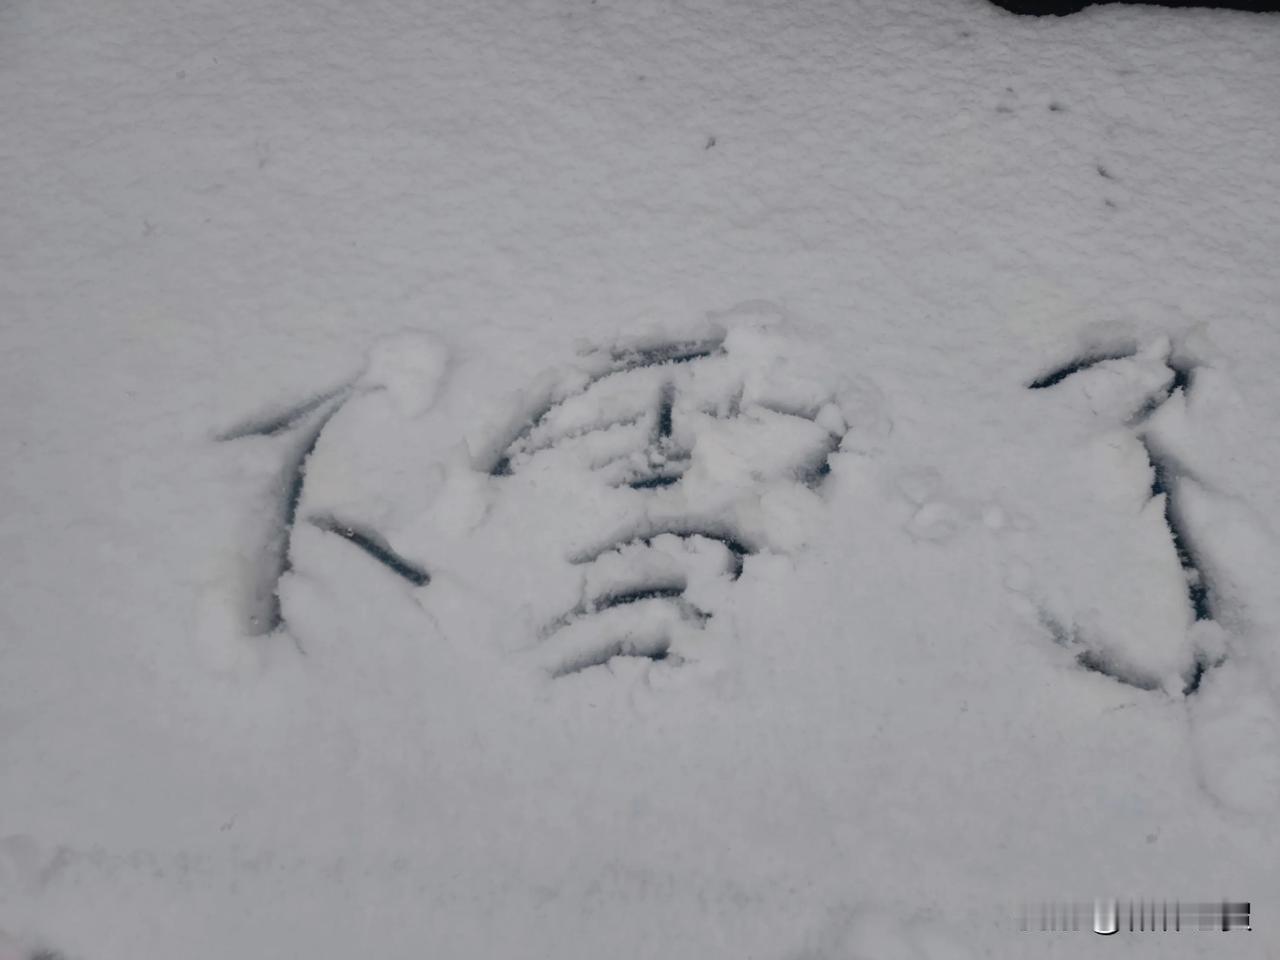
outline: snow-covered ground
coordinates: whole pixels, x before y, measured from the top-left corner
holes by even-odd
[[[1061,20],[1018,19],[978,0],[795,2],[120,0],[17,0],[0,11],[0,927],[15,957],[46,946],[73,960],[378,957],[873,960],[1094,956],[1280,957],[1280,49],[1280,16],[1110,6]],[[1098,896],[1251,900],[1253,932],[1119,935],[1019,932],[1018,904]]]

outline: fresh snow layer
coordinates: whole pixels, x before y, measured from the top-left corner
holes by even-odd
[[[1,442],[0,591],[0,958],[56,949],[71,960],[377,957],[923,960],[1083,955],[1093,934],[1019,932],[1019,904],[1107,897],[1252,901],[1252,932],[1123,935],[1105,943],[1133,957],[1273,958],[1280,949],[1280,385],[1280,16],[1108,6],[1062,20],[1020,20],[978,0],[680,4],[579,0],[496,3],[48,0],[0,9]]]

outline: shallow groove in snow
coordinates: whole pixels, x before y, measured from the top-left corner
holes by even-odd
[[[645,525],[611,540],[602,545],[588,549],[572,556],[569,561],[575,565],[592,563],[604,555],[636,545],[651,547],[655,539],[664,535],[670,535],[683,540],[698,538],[718,542],[727,550],[731,558],[730,579],[739,579],[744,568],[745,557],[757,551],[724,527],[711,524],[704,525],[691,522],[686,524]]]
[[[1164,518],[1181,567],[1187,580],[1188,597],[1196,620],[1214,620],[1210,591],[1183,525],[1174,492],[1180,471],[1172,458],[1159,452],[1148,437],[1144,436],[1139,438],[1152,467],[1151,496],[1164,498]]]
[[[331,517],[311,517],[308,521],[320,530],[340,536],[363,551],[378,563],[415,586],[424,586],[430,582],[430,576],[426,570],[395,552],[381,536],[375,532]]]
[[[605,664],[618,656],[670,662],[677,665],[684,661],[672,652],[673,633],[678,629],[699,630],[713,615],[682,597],[683,587],[672,589],[659,587],[652,589],[639,589],[601,599],[598,606],[575,609],[554,624],[542,643],[548,650],[548,672],[554,677],[561,677]]]
[[[1042,623],[1056,644],[1074,653],[1075,664],[1089,671],[1101,674],[1126,685],[1145,691],[1159,690],[1161,685],[1157,678],[1128,664],[1122,662],[1112,654],[1088,645],[1087,639],[1081,637],[1075,626],[1068,628],[1042,609],[1040,613]]]
[[[672,363],[683,363],[710,357],[720,352],[723,347],[723,337],[703,340],[662,343],[646,347],[616,348],[610,353],[615,365],[610,373]]]
[[[286,432],[301,423],[309,415],[330,401],[336,399],[349,391],[349,385],[344,385],[317,395],[299,404],[277,413],[249,419],[216,435],[215,440],[228,441],[254,436],[275,436]]]
[[[1146,429],[1138,429],[1137,436],[1150,465],[1152,477],[1149,495],[1162,500],[1163,518],[1186,583],[1187,600],[1196,622],[1215,620],[1214,600],[1201,563],[1182,518],[1176,493],[1178,479],[1187,473],[1171,455],[1161,449]],[[1156,679],[1119,662],[1110,654],[1087,646],[1075,658],[1079,665],[1140,689],[1153,690],[1161,686]],[[1194,381],[1195,365],[1170,357],[1164,361],[1173,375],[1157,394],[1153,395],[1128,422],[1129,427],[1140,427],[1166,402],[1180,392],[1186,396]],[[1057,385],[1069,377],[1106,361],[1130,358],[1137,353],[1136,347],[1125,351],[1098,351],[1087,353],[1050,372],[1028,385],[1028,389],[1043,389]],[[1225,662],[1225,657],[1211,658],[1202,651],[1197,651],[1193,664],[1184,676],[1183,695],[1189,696],[1197,692],[1207,671]],[[1042,618],[1056,643],[1074,648],[1084,643],[1079,637],[1042,613]]]
[[[640,347],[615,347],[608,352],[603,368],[593,372],[579,388],[563,396],[548,395],[531,407],[507,441],[501,447],[488,471],[491,476],[500,477],[509,476],[514,472],[513,461],[517,455],[533,453],[547,448],[547,444],[530,446],[530,438],[558,408],[571,399],[581,396],[605,379],[640,370],[688,363],[723,353],[723,337],[706,340],[672,342]],[[667,385],[662,388],[654,432],[659,438],[670,436],[672,428],[672,403],[674,391]]]
[[[670,640],[666,636],[648,639],[634,639],[630,638],[614,640],[606,643],[596,650],[579,656],[568,661],[552,671],[553,677],[561,677],[577,673],[592,667],[605,665],[610,661],[619,657],[641,658],[656,662],[664,661],[668,658],[670,651]]]
[[[284,622],[279,595],[279,581],[291,568],[291,553],[293,534],[305,482],[306,466],[326,426],[342,405],[342,399],[336,399],[328,409],[320,408],[322,412],[304,436],[299,448],[288,465],[284,477],[284,495],[281,502],[277,524],[269,533],[267,548],[263,551],[263,566],[257,577],[257,595],[268,597],[269,608],[264,615],[254,615],[255,633],[267,634],[282,626]]]
[[[1088,352],[1071,360],[1067,363],[1048,372],[1028,384],[1028,389],[1039,390],[1055,386],[1071,376],[1107,361],[1127,359],[1135,355],[1138,349],[1134,346],[1115,350],[1105,351],[1101,350]]]

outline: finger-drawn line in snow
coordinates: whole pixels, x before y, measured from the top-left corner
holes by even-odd
[[[680,388],[675,367],[725,355],[722,338],[607,351],[605,365],[560,391],[544,391],[493,457],[488,472],[493,477],[510,477],[540,453],[570,446],[576,441],[611,430],[621,435],[633,427],[634,442],[593,468],[615,467],[612,485],[640,491],[657,491],[679,484],[692,463],[688,441],[678,438],[676,402]],[[819,424],[820,409],[793,408],[781,403],[754,402],[752,414],[808,421],[815,436],[811,448],[795,465],[796,479],[807,487],[816,489],[830,472],[829,458],[839,447],[843,434]],[[657,377],[653,383],[635,388],[646,396],[639,410],[632,405],[623,413],[568,426],[555,422],[574,404],[586,401],[593,391],[627,376],[646,372]],[[724,420],[742,417],[741,389],[721,409],[700,411]]]
[[[571,556],[569,562],[589,569],[582,601],[541,629],[538,642],[550,645],[548,670],[555,678],[604,664],[616,657],[638,657],[678,664],[684,660],[671,652],[674,629],[699,632],[714,615],[693,603],[685,596],[690,584],[689,566],[700,564],[705,572],[734,581],[742,575],[744,558],[755,550],[715,525],[691,524],[648,526],[616,536],[605,543]]]
[[[705,572],[735,580],[742,574],[744,557],[755,551],[740,540],[713,526],[688,524],[683,526],[646,527],[642,532],[632,531],[569,558],[572,563],[593,568],[590,572],[604,584],[584,583],[584,599],[540,630],[540,640],[568,649],[551,658],[549,669],[553,676],[561,676],[604,663],[616,656],[645,657],[651,660],[669,659],[673,626],[699,631],[714,615],[689,601],[685,595],[691,581],[685,559],[700,563]],[[566,641],[563,634],[577,634]]]
[[[392,572],[416,586],[424,586],[430,582],[430,577],[426,570],[395,552],[382,536],[369,529],[325,516],[310,518],[310,523],[317,528],[341,537],[359,548],[377,562]]]
[[[1089,351],[1046,373],[1029,383],[1028,389],[1037,390],[1046,389],[1057,385],[1073,375],[1089,369],[1103,362],[1128,359],[1137,354],[1137,344],[1132,344],[1118,349]]]
[[[1075,654],[1075,662],[1084,669],[1109,677],[1121,683],[1146,691],[1158,690],[1161,686],[1159,679],[1146,672],[1124,663],[1105,651],[1091,647],[1074,626],[1066,627],[1046,610],[1040,609],[1041,621],[1055,643]]]
[[[225,442],[254,437],[277,437],[297,430],[301,431],[286,458],[286,465],[277,479],[278,499],[251,575],[254,591],[247,624],[251,635],[260,636],[269,634],[285,625],[279,593],[280,581],[292,568],[292,546],[305,484],[307,466],[328,424],[353,394],[353,385],[344,384],[283,411],[251,419],[215,436],[218,441]],[[341,536],[392,572],[416,586],[426,585],[430,580],[428,572],[394,552],[383,538],[376,532],[328,517],[307,518],[316,528]]]
[[[808,364],[772,326],[749,323],[739,330],[697,338],[641,342],[583,350],[572,365],[544,373],[526,397],[525,411],[471,462],[474,469],[493,478],[496,497],[504,490],[536,511],[540,489],[553,489],[557,482],[598,484],[603,503],[618,512],[600,538],[561,545],[561,561],[582,570],[578,602],[537,631],[543,658],[552,675],[562,676],[624,656],[676,663],[690,659],[689,643],[711,622],[725,587],[742,577],[746,557],[756,552],[760,543],[739,530],[735,510],[747,508],[764,492],[793,485],[817,491],[830,473],[830,461],[848,429],[831,381],[846,383],[832,365],[815,377],[822,355],[810,350]],[[252,573],[256,595],[248,626],[257,636],[288,627],[280,596],[281,582],[294,566],[298,523],[340,538],[412,588],[431,584],[431,572],[353,516],[311,512],[304,490],[309,468],[333,418],[350,402],[377,388],[380,379],[365,375],[285,410],[251,419],[216,435],[223,442],[267,436],[287,444],[273,508]],[[402,391],[411,391],[413,370],[395,369]],[[520,483],[534,464],[540,465],[536,483]],[[324,458],[343,453],[324,447]]]
[[[306,466],[325,428],[346,400],[349,391],[344,388],[329,393],[320,399],[309,401],[287,413],[261,422],[261,427],[252,433],[238,432],[225,436],[229,440],[257,435],[274,436],[301,425],[308,425],[287,460],[280,484],[281,494],[254,572],[254,602],[249,613],[249,625],[253,635],[269,634],[282,626],[284,621],[279,595],[279,581],[290,570],[293,533],[304,487]]]
[[[499,452],[489,470],[490,475],[497,477],[512,475],[514,457],[531,455],[549,447],[551,443],[538,444],[530,440],[552,414],[573,398],[581,396],[605,379],[634,371],[689,363],[723,353],[723,337],[711,339],[657,344],[640,347],[616,347],[608,351],[603,368],[590,374],[577,387],[558,396],[547,395],[534,407]],[[661,387],[652,416],[637,412],[632,419],[617,420],[600,426],[629,425],[651,418],[654,444],[660,448],[671,434],[673,394],[668,383]],[[666,485],[662,483],[645,483],[645,478],[636,478],[637,489]],[[582,432],[595,432],[592,427]]]
[[[605,664],[617,656],[683,663],[682,658],[672,654],[672,623],[698,631],[713,616],[684,597],[685,585],[675,586],[643,586],[604,595],[574,608],[544,629],[539,641],[559,648],[550,658],[548,672],[556,678]]]
[[[284,410],[249,419],[215,436],[218,441],[228,441],[254,436],[277,436],[300,424],[310,414],[331,401],[344,399],[350,391],[350,385],[343,385],[315,396]]]
[[[1214,602],[1201,560],[1194,548],[1182,517],[1176,491],[1179,478],[1190,473],[1169,454],[1162,450],[1144,425],[1162,405],[1179,393],[1189,395],[1194,379],[1194,365],[1167,356],[1164,361],[1171,374],[1169,381],[1147,400],[1126,424],[1137,430],[1137,438],[1146,454],[1152,475],[1150,497],[1163,499],[1163,517],[1187,585],[1187,598],[1195,621],[1214,620]],[[1142,671],[1120,663],[1114,656],[1088,646],[1075,629],[1066,629],[1046,612],[1041,610],[1042,621],[1055,641],[1065,647],[1080,649],[1075,661],[1081,666],[1142,690],[1160,689],[1159,681]],[[1129,359],[1137,354],[1137,345],[1122,350],[1089,352],[1033,381],[1027,388],[1037,390],[1053,387],[1074,375],[1107,361]],[[1225,662],[1225,657],[1211,658],[1201,650],[1184,676],[1183,696],[1190,696],[1198,690],[1206,671]]]
[[[669,343],[632,347],[615,347],[604,354],[606,360],[600,369],[595,370],[574,388],[559,395],[548,395],[531,410],[497,455],[489,471],[492,476],[506,476],[511,474],[510,454],[528,438],[554,409],[573,397],[584,393],[600,381],[612,376],[642,369],[690,362],[715,355],[723,351],[723,338]]]
[[[1153,415],[1162,405],[1179,391],[1189,396],[1194,373],[1194,366],[1171,358],[1165,361],[1173,376],[1163,389],[1152,395],[1130,419],[1127,426],[1138,427]]]
[[[606,554],[624,551],[629,547],[639,544],[647,548],[652,546],[655,539],[664,536],[669,536],[684,540],[698,539],[719,544],[726,552],[729,558],[727,572],[731,580],[737,580],[743,572],[745,557],[757,551],[724,526],[710,523],[700,523],[692,520],[681,524],[642,524],[611,539],[602,545],[579,552],[570,558],[570,562],[576,565],[593,563]]]
[[[711,621],[715,613],[690,602],[691,566],[712,580],[737,581],[758,546],[722,517],[699,510],[678,491],[699,457],[695,448],[713,424],[725,425],[719,442],[729,449],[739,442],[756,443],[774,457],[765,477],[755,474],[751,452],[744,452],[742,474],[732,481],[744,491],[768,482],[795,483],[816,491],[830,473],[830,459],[843,441],[844,423],[829,401],[796,403],[756,390],[746,403],[745,375],[722,337],[596,351],[573,377],[543,389],[489,461],[489,475],[506,481],[518,477],[541,459],[595,478],[602,486],[633,491],[642,498],[620,508],[633,515],[611,534],[568,555],[569,563],[584,568],[582,595],[577,604],[543,626],[538,635],[548,673],[559,677],[604,664],[617,656],[683,663],[673,634],[689,638]],[[704,363],[721,365],[705,371]]]

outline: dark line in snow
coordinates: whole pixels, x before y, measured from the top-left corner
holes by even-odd
[[[609,368],[592,377],[578,389],[565,396],[547,400],[533,408],[501,448],[488,472],[492,476],[509,476],[513,471],[512,464],[513,448],[529,437],[552,411],[568,400],[581,395],[603,379],[640,369],[688,362],[711,357],[723,352],[723,339],[719,338],[710,340],[667,343],[646,347],[616,348],[609,353]],[[658,429],[660,437],[669,435],[671,427],[669,400],[662,400],[668,406],[660,407]],[[665,426],[663,418],[664,409],[666,413]]]
[[[1189,696],[1198,692],[1204,677],[1210,666],[1203,657],[1198,655],[1195,660],[1191,669],[1184,678],[1183,696]]]
[[[671,486],[679,482],[682,478],[682,474],[659,474],[635,479],[625,484],[630,488],[636,490],[656,489]]]
[[[646,367],[675,363],[683,363],[710,357],[722,351],[723,338],[715,338],[711,340],[674,342],[645,347],[629,348],[616,348],[609,354],[616,365],[609,373],[614,373]]]
[[[1040,620],[1056,644],[1075,652],[1075,663],[1084,669],[1101,674],[1123,684],[1147,691],[1161,689],[1158,680],[1152,676],[1119,663],[1114,656],[1088,646],[1079,636],[1074,626],[1069,630],[1045,610],[1040,610]]]
[[[544,638],[575,622],[613,608],[656,599],[673,601],[684,616],[702,620],[710,616],[682,599],[687,583],[683,577],[673,577],[638,583],[628,588],[602,594],[590,600],[584,600],[542,628],[539,635]]]
[[[818,409],[787,405],[779,403],[766,403],[757,401],[751,406],[782,416],[791,417],[817,423]]]
[[[1169,360],[1167,364],[1174,374],[1168,393],[1169,397],[1179,389],[1185,393],[1189,392],[1192,385],[1195,370],[1194,366],[1181,362]]]
[[[1173,483],[1176,479],[1176,463],[1170,458],[1159,454],[1146,436],[1140,436],[1139,440],[1142,444],[1152,468],[1151,497],[1164,497],[1163,509],[1164,517],[1181,567],[1187,580],[1188,595],[1196,620],[1213,620],[1212,600],[1198,561],[1190,545],[1181,521],[1173,493]]]
[[[423,586],[431,582],[427,571],[396,553],[382,537],[373,531],[328,517],[312,517],[309,521],[320,530],[340,536],[361,549],[373,559],[402,578],[417,586]]]
[[[550,672],[557,678],[577,673],[592,667],[603,666],[616,657],[646,658],[652,661],[659,662],[666,660],[669,656],[671,640],[667,637],[661,637],[648,640],[631,638],[614,640],[601,646],[597,649],[572,658]]]
[[[655,421],[655,436],[659,444],[673,433],[674,385],[668,382],[664,384],[660,392],[658,409]]]
[[[1168,400],[1179,390],[1187,395],[1193,382],[1194,367],[1183,363],[1170,360],[1165,362],[1173,374],[1171,380],[1159,391],[1150,396],[1139,410],[1129,418],[1127,425],[1133,427],[1140,426],[1148,419]]]
[[[842,441],[841,437],[829,437],[825,446],[810,460],[809,464],[801,467],[798,474],[798,478],[801,483],[811,489],[817,488],[831,472],[830,457],[839,450]]]
[[[349,391],[349,385],[343,385],[339,387],[313,397],[296,406],[275,414],[251,419],[229,429],[217,435],[216,439],[223,442],[254,436],[275,436],[287,431],[302,422],[307,416],[326,403]]]
[[[576,565],[590,563],[607,553],[618,551],[635,544],[642,544],[649,548],[655,538],[668,534],[683,539],[698,537],[718,542],[728,550],[732,557],[731,580],[740,577],[743,570],[745,556],[754,554],[755,550],[733,536],[717,528],[692,524],[670,524],[624,535],[600,547],[584,551],[570,558],[570,562]]]
[[[1138,671],[1130,670],[1117,664],[1113,659],[1097,651],[1085,650],[1076,655],[1076,663],[1087,670],[1101,674],[1122,683],[1142,690],[1151,691],[1160,689],[1160,684],[1156,679]]]
[[[700,626],[712,616],[683,598],[684,587],[655,586],[651,588],[640,588],[599,598],[589,606],[581,605],[558,619],[543,635],[549,635],[572,624],[586,620],[622,606],[637,604],[664,603],[673,605],[683,621]],[[551,668],[552,676],[559,677],[604,664],[616,656],[642,657],[657,661],[668,659],[671,640],[669,636],[643,637],[626,632],[624,627],[624,636],[604,641],[591,650],[568,656],[558,667]]]
[[[546,400],[536,406],[522,423],[510,434],[510,438],[500,451],[488,472],[491,477],[508,476],[512,474],[511,462],[512,448],[528,438],[546,416],[568,397],[557,400]]]
[[[661,586],[639,587],[624,591],[605,595],[596,599],[591,605],[593,609],[599,610],[609,609],[651,599],[667,599],[680,597],[684,593],[685,585],[677,586]]]
[[[1148,435],[1139,432],[1137,436],[1144,449],[1152,470],[1150,494],[1163,500],[1163,517],[1186,582],[1188,602],[1196,622],[1214,619],[1214,601],[1199,558],[1194,550],[1182,519],[1175,492],[1177,478],[1181,472],[1175,459],[1158,450]],[[1130,426],[1140,425],[1177,392],[1189,393],[1194,380],[1195,367],[1187,362],[1169,359],[1166,363],[1173,375],[1168,384],[1158,393],[1150,397],[1128,422]],[[1159,686],[1154,679],[1118,666],[1114,659],[1087,648],[1076,656],[1077,664],[1142,689],[1155,689]],[[1135,350],[1122,353],[1087,355],[1049,373],[1029,385],[1031,389],[1050,388],[1075,373],[1104,361],[1132,356]],[[1183,695],[1188,696],[1198,692],[1206,671],[1224,663],[1224,656],[1212,661],[1201,651],[1196,654],[1194,663],[1184,675]],[[1078,643],[1077,638],[1042,614],[1042,618],[1057,643],[1066,647]]]
[[[1120,351],[1087,353],[1058,368],[1054,369],[1028,384],[1028,389],[1038,390],[1055,386],[1074,374],[1090,368],[1100,363],[1112,360],[1128,359],[1136,354],[1136,347]]]
[[[548,413],[560,404],[553,404],[538,420],[529,422],[510,443],[490,470],[489,476],[510,476],[514,472],[511,461],[513,454],[529,457],[596,433],[603,433],[611,430],[635,426],[645,419],[646,414],[623,417],[578,428],[568,430],[559,436],[544,440],[536,445],[532,445],[527,442]]]
[[[343,404],[344,399],[335,399],[330,408],[322,413],[304,437],[294,456],[282,475],[283,489],[278,520],[269,534],[264,550],[264,568],[256,578],[258,597],[266,596],[267,609],[250,614],[250,627],[253,635],[264,635],[272,632],[284,624],[278,591],[281,578],[292,568],[290,556],[293,530],[304,487],[306,465],[317,444],[322,432]]]
[[[351,384],[345,384],[279,413],[250,419],[218,435],[216,439],[223,442],[255,436],[277,436],[313,419],[310,429],[303,433],[279,477],[281,491],[276,517],[268,532],[253,580],[255,585],[254,605],[248,614],[250,635],[261,636],[273,632],[284,624],[278,591],[280,579],[291,569],[290,557],[292,534],[303,492],[306,465],[324,429],[350,396]]]

